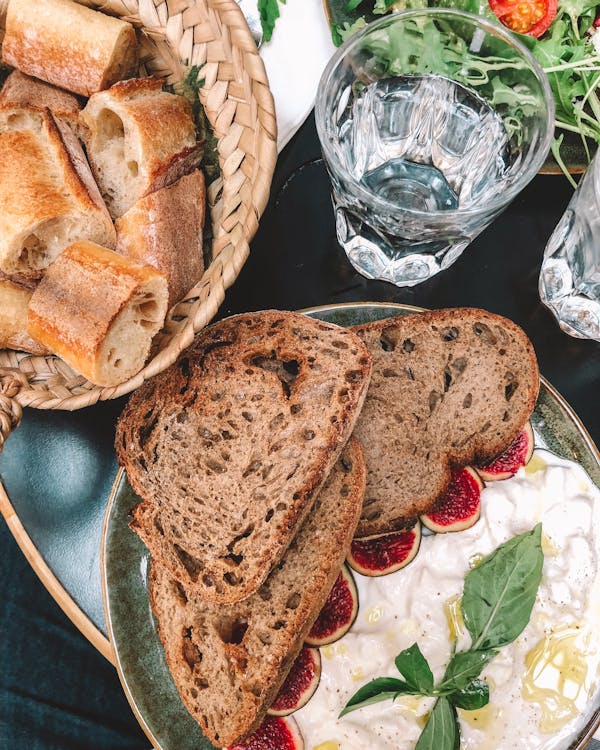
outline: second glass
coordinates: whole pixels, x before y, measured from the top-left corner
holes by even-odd
[[[345,43],[335,54],[322,75],[315,110],[317,128],[332,185],[338,239],[355,268],[364,275],[407,287],[423,281],[453,263],[467,245],[499,214],[539,170],[549,150],[554,128],[554,102],[547,78],[530,52],[504,28],[475,15],[451,9],[432,8],[392,14],[372,23]]]

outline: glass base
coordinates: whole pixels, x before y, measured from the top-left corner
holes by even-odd
[[[399,286],[413,286],[427,280],[456,261],[470,241],[464,238],[456,241],[451,241],[447,239],[426,241],[394,237],[377,232],[346,210],[338,206],[336,210],[336,230],[338,242],[344,249],[353,267],[366,278],[386,281]]]
[[[574,288],[572,272],[565,258],[546,258],[542,265],[539,283],[539,291],[541,300],[553,313],[561,329],[570,335],[579,338],[585,338],[600,341],[600,299],[593,299]]]

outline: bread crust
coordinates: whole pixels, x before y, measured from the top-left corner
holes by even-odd
[[[18,70],[13,70],[6,80],[0,93],[0,108],[11,108],[30,107],[41,110],[49,109],[58,121],[62,121],[69,125],[75,133],[79,134],[79,113],[82,107],[81,103],[75,95],[27,75]]]
[[[350,331],[289,312],[266,311],[231,317],[203,330],[178,362],[135,392],[118,422],[115,444],[119,461],[126,469],[133,488],[150,506],[189,507],[188,491],[167,468],[190,462],[187,447],[198,441],[197,428],[201,438],[192,455],[198,469],[193,518],[198,527],[193,539],[186,540],[187,549],[178,552],[176,537],[161,538],[143,524],[144,504],[133,510],[130,525],[172,573],[208,600],[232,604],[254,593],[286,550],[350,435],[364,399],[372,362],[366,348]],[[195,559],[204,572],[200,575],[188,562]],[[250,503],[247,519],[239,514]],[[297,373],[288,378],[286,365]],[[237,563],[231,568],[232,549]],[[170,435],[182,435],[171,444]]]
[[[196,141],[195,128],[190,103],[182,97],[162,91],[162,82],[153,77],[119,82],[108,90],[91,96],[80,117],[86,128],[86,145],[93,172],[113,217],[121,216],[134,205],[138,199],[171,184],[197,167],[200,160],[200,148]],[[121,174],[116,171],[122,168],[121,162],[130,170]]]
[[[149,350],[152,337],[159,329],[166,313],[167,296],[166,279],[152,267],[132,262],[107,249],[88,242],[77,242],[66,249],[50,267],[32,296],[29,304],[28,331],[31,336],[42,343],[92,382],[106,386],[116,385],[141,369]],[[152,291],[150,302],[156,304],[157,309],[142,332],[135,332],[144,338],[141,355],[136,355],[131,363],[124,363],[124,369],[115,369],[106,374],[103,348],[111,330],[124,311],[151,287]],[[123,360],[128,353],[119,351],[119,355]]]
[[[58,122],[47,108],[41,111],[28,107],[0,109],[0,269],[7,274],[24,274],[32,279],[42,277],[45,268],[65,246],[56,239],[58,231],[64,231],[66,245],[70,236],[76,234],[78,238],[96,241],[113,248],[117,237],[112,222],[92,176],[78,141],[68,126]],[[45,237],[44,233],[50,224],[54,228],[48,231],[50,237]]]
[[[29,301],[33,292],[33,289],[16,283],[0,275],[0,349],[6,348],[23,351],[40,356],[50,354],[49,349],[31,338],[27,332],[27,310]]]
[[[333,469],[305,523],[298,533],[296,541],[283,558],[281,567],[275,568],[259,592],[240,604],[218,605],[205,602],[184,587],[179,589],[166,570],[153,560],[151,566],[149,590],[151,605],[158,622],[158,633],[164,648],[168,665],[184,704],[210,741],[218,746],[228,746],[240,741],[256,730],[276,696],[304,643],[332,588],[349,547],[359,515],[365,483],[365,466],[358,440],[351,438]],[[246,623],[246,629],[240,643],[228,643],[220,639],[231,622]],[[211,672],[222,661],[230,671],[232,684],[225,694],[218,675]],[[204,656],[197,664],[190,657],[195,648]],[[208,683],[204,690],[197,691],[194,685]],[[278,620],[284,625],[272,630],[274,620]],[[261,639],[269,633],[270,643],[266,646]],[[285,606],[294,595],[293,607]],[[222,708],[220,715],[213,709]]]
[[[129,23],[68,0],[9,0],[2,51],[2,60],[27,74],[60,87],[87,97],[108,87],[119,80],[133,75],[137,65],[137,42],[134,29]]]
[[[203,253],[203,232],[206,194],[204,176],[198,169],[175,183],[140,199],[134,206],[115,222],[117,237],[117,252],[135,261],[151,264],[166,276],[169,288],[169,308],[181,299],[200,279],[204,270]]]
[[[531,342],[517,325],[503,317],[476,308],[455,308],[386,319],[352,328],[368,347],[374,359],[373,376],[365,404],[354,431],[364,446],[368,473],[364,507],[356,536],[364,537],[401,529],[419,515],[433,511],[448,489],[452,469],[475,463],[485,464],[504,451],[517,436],[535,407],[539,389],[539,370]]]

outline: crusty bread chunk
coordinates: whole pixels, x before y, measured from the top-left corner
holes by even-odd
[[[241,603],[230,605],[209,604],[172,578],[163,566],[152,561],[150,579],[150,598],[158,623],[158,632],[164,647],[168,665],[183,702],[211,742],[220,747],[229,746],[255,730],[275,698],[323,605],[335,581],[348,548],[359,516],[365,479],[365,467],[358,442],[352,438],[336,464],[305,522],[282,560],[255,594]]]
[[[2,49],[2,59],[24,73],[81,95],[88,96],[134,74],[137,64],[137,43],[134,29],[129,23],[68,0],[9,0]]]
[[[351,331],[289,312],[265,311],[231,317],[204,330],[175,364],[136,390],[118,421],[115,445],[120,463],[126,468],[131,484],[144,501],[132,513],[131,527],[141,536],[156,560],[166,565],[174,576],[207,600],[234,603],[254,593],[287,549],[352,431],[366,393],[372,361],[365,346]],[[149,508],[159,510],[162,530],[142,523]]]
[[[451,468],[490,460],[509,446],[528,419],[535,405],[539,387],[539,372],[533,347],[524,332],[508,319],[481,310],[465,308],[442,310],[388,319],[352,328],[368,347],[373,357],[373,375],[364,407],[354,431],[364,447],[367,466],[367,484],[363,511],[356,535],[363,537],[399,529],[419,515],[433,510],[449,485]]]
[[[0,269],[7,274],[24,274],[33,278],[41,277],[45,269],[66,246],[79,239],[94,241],[113,248],[116,240],[115,230],[107,210],[96,186],[79,143],[70,128],[59,123],[48,110],[38,111],[32,108],[0,108]]]
[[[79,113],[82,107],[78,99],[75,95],[25,74],[17,70],[13,70],[6,80],[0,92],[0,108],[8,108],[31,107],[37,109],[49,109],[56,119],[69,125],[77,136],[80,132]]]
[[[167,277],[169,290],[169,307],[178,302],[203,275],[203,231],[206,197],[204,176],[198,169],[173,184],[141,198],[134,206],[115,222],[117,237],[117,252],[133,260],[153,265]]]
[[[14,282],[0,275],[0,349],[8,348],[28,352],[35,355],[45,355],[51,353],[48,349],[31,338],[27,332],[27,326],[28,304],[34,289]]]
[[[198,166],[200,158],[200,149],[196,142],[195,127],[189,102],[182,97],[162,91],[162,82],[154,77],[120,82],[108,90],[92,96],[81,114],[81,119],[87,129],[86,141],[88,156],[98,184],[113,217],[121,216],[133,206],[139,198],[174,182]]]
[[[167,286],[165,277],[153,268],[132,262],[111,251],[89,242],[78,242],[67,248],[49,268],[30,299],[28,333],[62,358],[76,371],[97,385],[112,386],[122,383],[142,368],[148,356],[152,339],[162,326],[167,308]]]

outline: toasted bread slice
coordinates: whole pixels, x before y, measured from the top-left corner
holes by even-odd
[[[442,310],[388,319],[352,328],[372,352],[374,368],[366,402],[354,432],[364,446],[368,474],[364,506],[357,534],[363,537],[400,529],[411,519],[433,510],[449,485],[451,467],[461,467],[471,463],[485,463],[503,451],[516,437],[534,409],[539,388],[539,372],[533,347],[524,332],[508,319],[481,310],[465,308]]]
[[[289,546],[351,433],[366,394],[372,363],[367,348],[353,332],[294,313],[266,311],[230,317],[204,330],[177,363],[140,387],[130,400],[117,424],[116,451],[134,489],[144,500],[132,513],[131,525],[147,545],[155,559],[167,566],[174,576],[207,600],[231,603],[245,599],[258,588]],[[160,508],[160,525],[150,527],[143,520],[154,508]]]
[[[172,578],[162,565],[152,562],[150,580],[150,598],[168,665],[183,702],[211,742],[222,747],[231,745],[256,729],[275,698],[323,605],[336,579],[359,517],[365,480],[365,466],[358,441],[351,438],[318,497],[308,517],[283,559],[256,593],[241,603],[230,605],[208,604]]]

